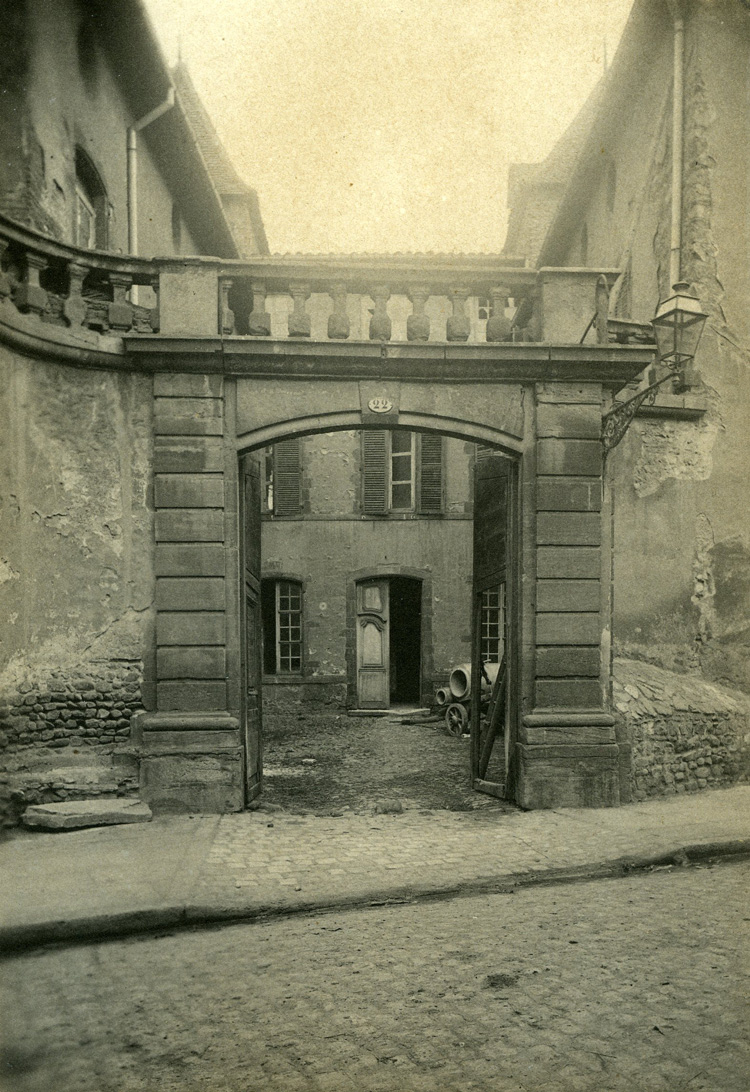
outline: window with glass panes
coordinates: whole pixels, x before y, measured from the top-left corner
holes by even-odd
[[[277,673],[299,673],[301,669],[302,647],[302,594],[300,585],[289,581],[280,581],[276,583],[277,647]]]
[[[264,579],[261,584],[261,612],[263,624],[263,669],[265,674],[302,674],[302,585],[296,581]]]
[[[501,584],[494,588],[485,590],[482,595],[481,620],[480,626],[481,632],[481,658],[484,663],[499,663],[502,656],[504,640],[504,599],[505,585]]]
[[[395,431],[390,434],[390,510],[395,511],[411,511],[414,506],[415,457],[415,436],[412,432],[400,431]]]

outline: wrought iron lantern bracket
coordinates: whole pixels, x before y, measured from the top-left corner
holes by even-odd
[[[641,407],[645,405],[649,406],[654,404],[660,387],[667,381],[674,379],[679,372],[681,368],[669,366],[665,374],[644,388],[628,400],[618,403],[607,413],[603,416],[601,438],[605,454],[614,449],[621,441],[635,416]]]

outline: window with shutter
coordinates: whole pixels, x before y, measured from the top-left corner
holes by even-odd
[[[443,441],[441,435],[429,434],[421,434],[419,449],[419,510],[421,514],[432,515],[441,514],[443,510]]]
[[[362,507],[364,514],[385,515],[388,510],[388,447],[389,433],[384,430],[362,430]]]
[[[295,515],[301,511],[301,442],[299,437],[294,437],[275,444],[273,452],[273,478],[272,489],[273,511],[276,516]]]
[[[443,440],[441,436],[430,434],[418,435],[407,431],[389,432],[378,430],[364,430],[362,434],[362,509],[366,514],[379,515],[394,513],[418,512],[425,515],[440,515],[443,510]]]

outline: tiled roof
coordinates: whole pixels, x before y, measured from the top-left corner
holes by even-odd
[[[172,72],[173,79],[179,102],[217,192],[221,195],[241,194],[246,196],[251,190],[238,175],[194,86],[186,65],[180,60]]]

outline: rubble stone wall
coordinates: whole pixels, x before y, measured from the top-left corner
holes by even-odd
[[[43,363],[0,349],[0,419],[6,423],[0,439],[0,615],[1,621],[0,663],[0,801],[29,786],[33,770],[102,763],[127,736],[131,713],[143,706],[144,654],[153,623],[153,577],[150,485],[151,445],[151,379]]]
[[[623,721],[621,738],[632,750],[630,797],[635,800],[718,787],[750,779],[750,698],[741,692],[710,683],[696,676],[678,675],[638,661],[617,659],[614,672],[614,706]]]

